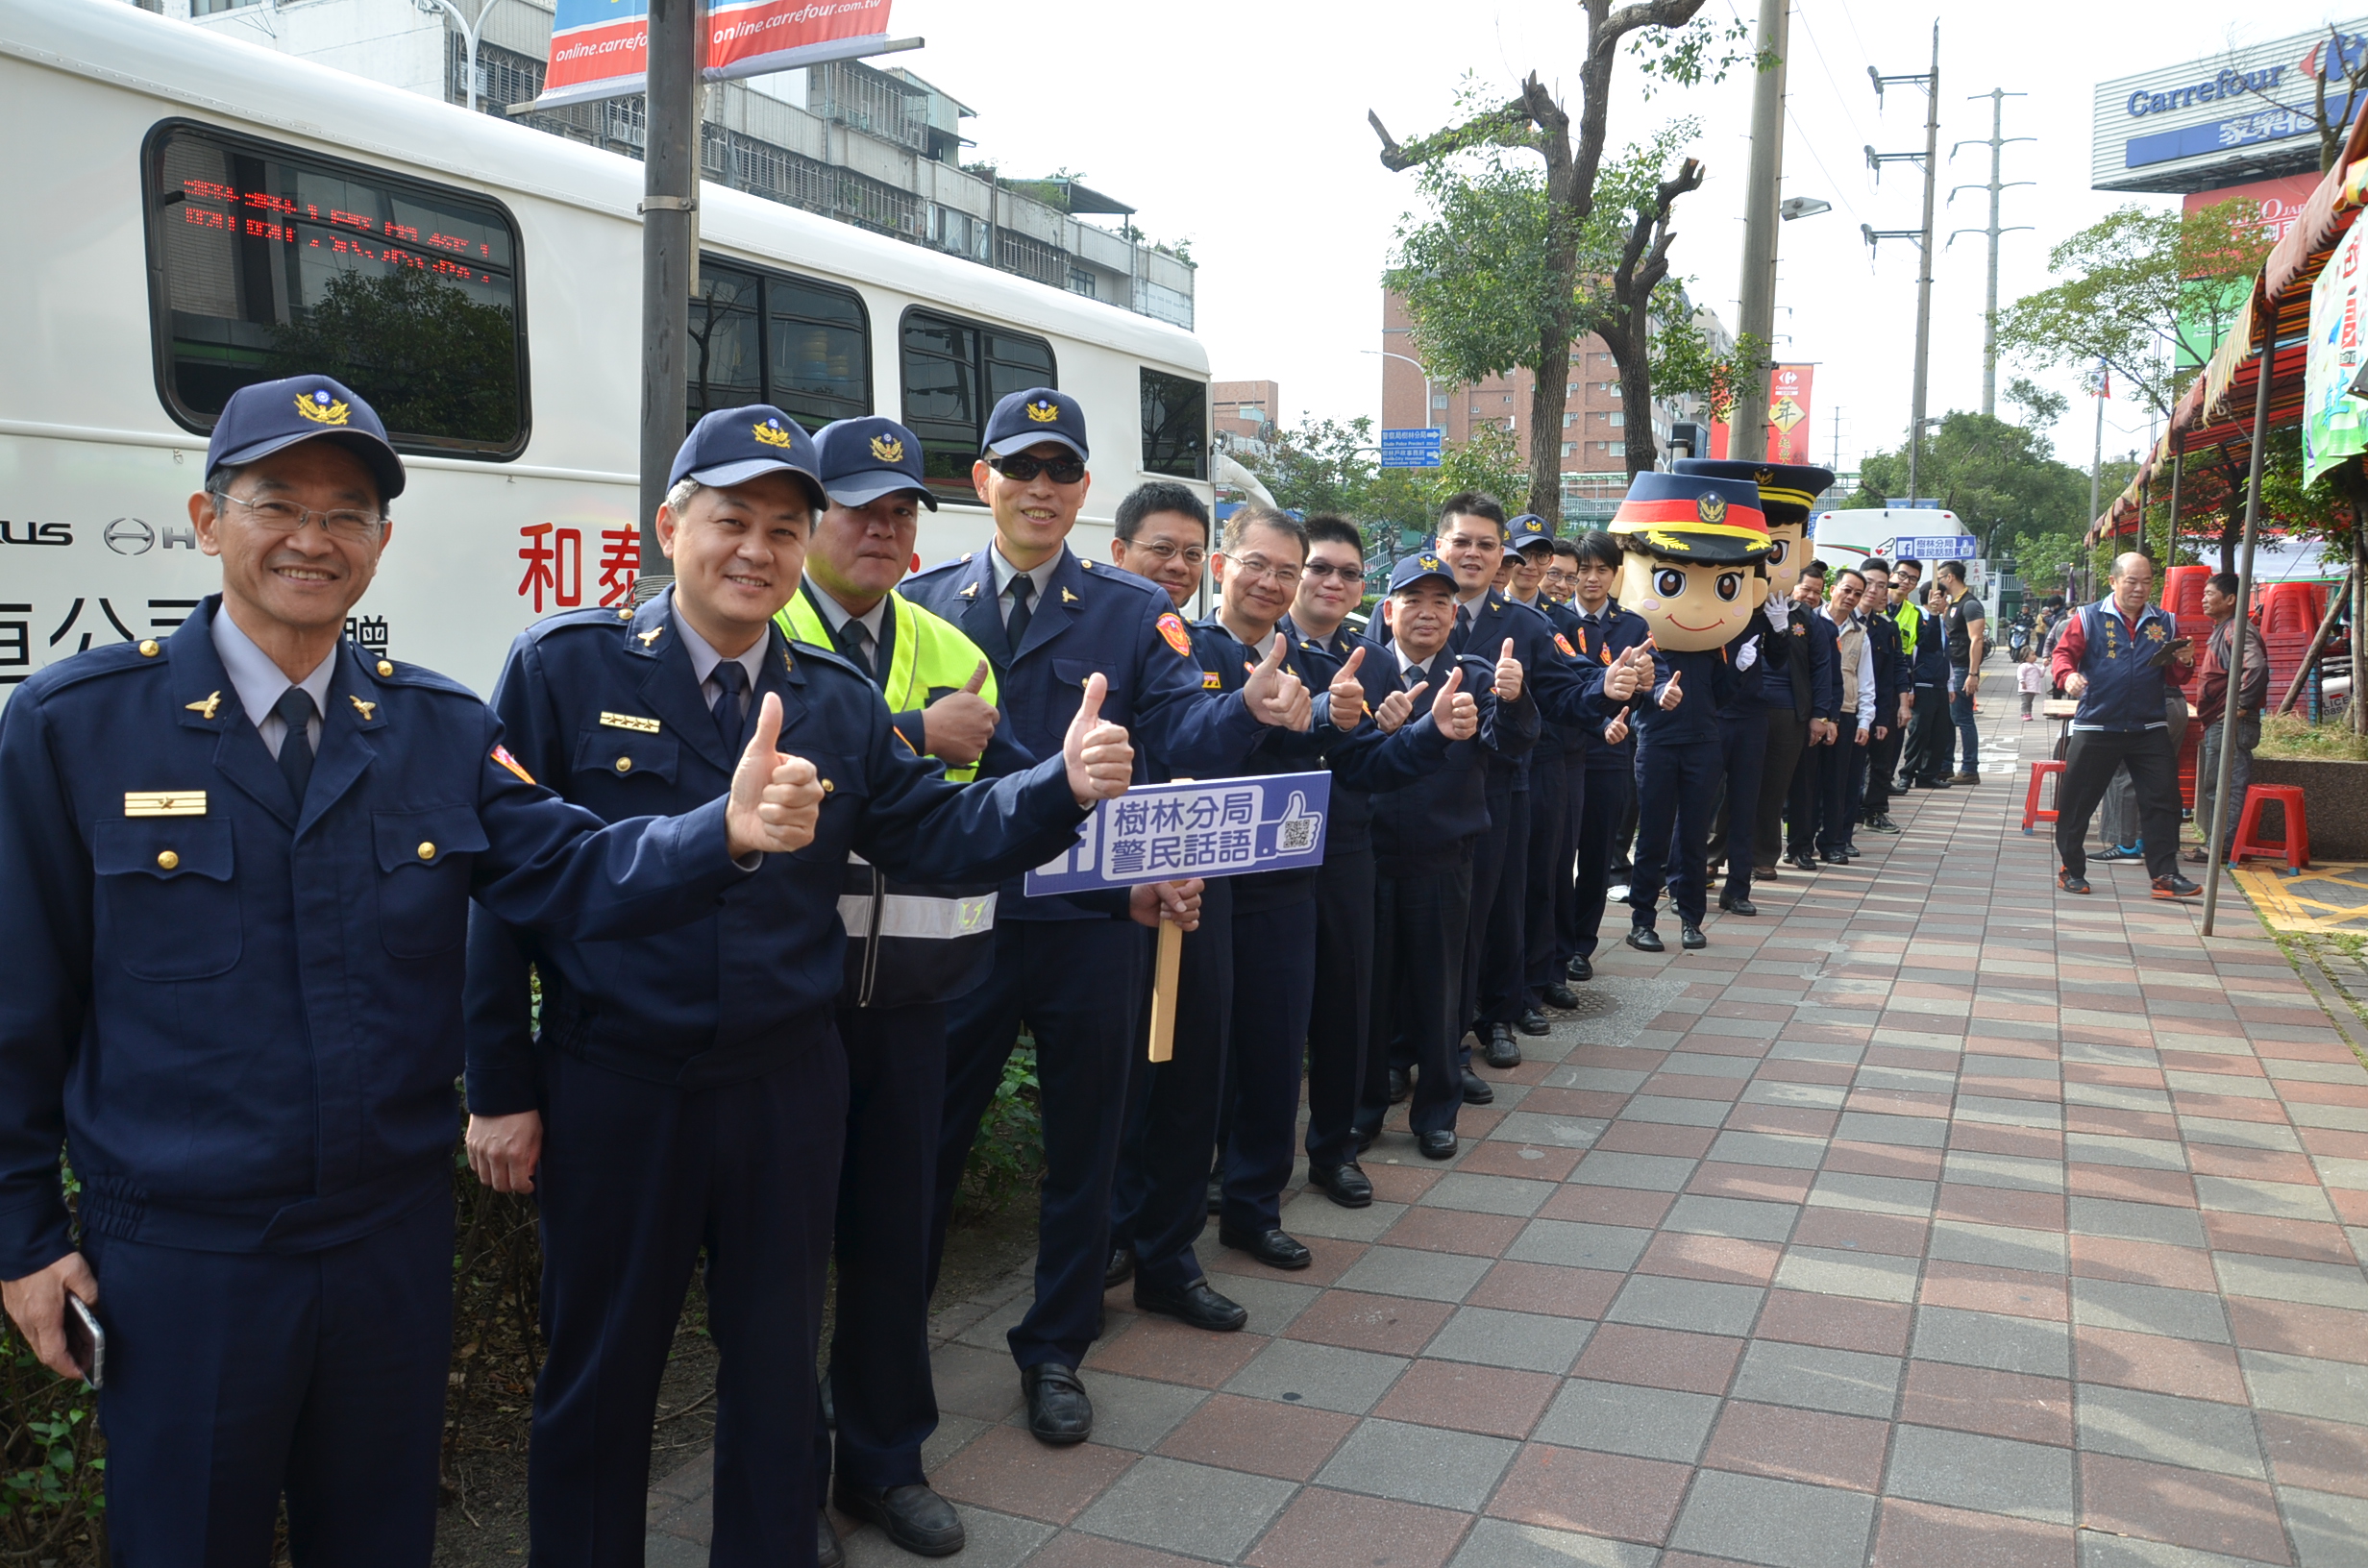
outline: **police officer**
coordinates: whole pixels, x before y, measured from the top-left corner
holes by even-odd
[[[1540,1006],[1575,1007],[1577,999],[1555,964],[1557,891],[1571,882],[1577,803],[1570,762],[1572,743],[1583,742],[1579,726],[1545,721],[1527,761],[1529,805],[1519,933],[1522,950],[1522,1009],[1512,1027],[1526,1036],[1542,1037],[1551,1028]],[[1552,630],[1557,650],[1576,659],[1576,647],[1566,632],[1570,612],[1543,598],[1542,583],[1558,546],[1550,523],[1534,513],[1510,520],[1511,556],[1517,562],[1508,599],[1543,616]]]
[[[451,1325],[453,1095],[460,1062],[463,940],[471,895],[514,922],[585,940],[632,939],[690,920],[764,877],[759,855],[808,844],[822,795],[809,763],[776,758],[773,705],[719,761],[714,789],[686,816],[608,826],[541,788],[505,746],[502,725],[467,689],[419,667],[368,656],[340,634],[388,544],[406,473],[370,405],[334,380],[308,375],[239,388],[217,418],[189,518],[223,580],[170,638],[100,649],[52,665],[21,685],[0,718],[0,929],[17,962],[0,994],[7,1227],[0,1229],[0,1297],[36,1355],[61,1375],[102,1377],[111,1546],[119,1562],[259,1565],[268,1559],[284,1493],[291,1554],[300,1561],[423,1566],[431,1557]],[[104,1368],[84,1361],[66,1329],[67,1295],[95,1310],[107,1335]],[[61,1134],[80,1187],[80,1251],[60,1184]]]
[[[920,1454],[938,1418],[928,1357],[928,1233],[945,1075],[945,1002],[976,985],[993,958],[994,886],[895,882],[860,856],[851,858],[840,910],[851,936],[835,1022],[847,1055],[850,1096],[834,1237],[836,1313],[826,1387],[836,1427],[836,1506],[843,1514],[876,1524],[904,1550],[936,1556],[961,1550],[966,1532],[953,1507],[927,1486]],[[919,438],[894,420],[872,417],[836,421],[815,434],[818,476],[828,499],[805,556],[803,584],[776,621],[792,640],[834,649],[882,688],[897,733],[914,739],[958,781],[971,778],[983,752],[1012,750],[989,770],[1002,775],[1026,765],[1000,731],[993,674],[982,652],[958,629],[894,592],[911,560],[921,509],[939,505],[925,484]],[[826,1427],[814,1436],[817,1496],[829,1482],[833,1448]]]
[[[1598,726],[1584,732],[1584,781],[1574,844],[1575,867],[1567,923],[1561,935],[1566,976],[1581,983],[1593,978],[1591,962],[1608,895],[1614,855],[1620,847],[1634,798],[1634,740],[1628,709],[1624,706]],[[1570,607],[1578,624],[1566,633],[1583,660],[1608,670],[1619,657],[1647,641],[1651,631],[1641,618],[1621,608],[1612,590],[1621,572],[1624,552],[1613,535],[1598,528],[1575,541],[1572,571],[1573,595]]]
[[[474,922],[470,974],[471,1159],[495,1186],[515,1190],[536,1177],[546,1259],[542,1307],[550,1349],[536,1390],[529,1497],[533,1560],[575,1565],[639,1561],[652,1419],[686,1287],[703,1248],[709,1328],[719,1346],[714,1548],[718,1561],[814,1563],[830,1535],[814,1486],[816,1342],[849,1102],[848,1059],[832,1021],[843,972],[841,901],[849,851],[903,879],[992,879],[1059,854],[1094,797],[1123,792],[1133,754],[1089,687],[1066,736],[1037,768],[970,790],[948,782],[900,737],[872,677],[826,649],[790,641],[772,620],[797,591],[814,508],[825,501],[811,440],[778,408],[760,404],[706,414],[678,451],[656,532],[676,570],[674,585],[634,611],[582,610],[546,619],[518,639],[494,695],[522,760],[602,818],[628,818],[712,797],[755,701],[781,712],[779,745],[813,763],[826,797],[809,851],[770,864],[700,922],[636,944],[519,940],[490,916]],[[541,973],[540,1041],[532,1040],[522,950]]]
[[[1108,1202],[1130,1074],[1147,946],[1129,916],[1147,925],[1185,906],[1172,889],[1101,897],[1026,898],[1018,879],[1005,883],[998,907],[996,962],[988,981],[951,1006],[949,1027],[949,1081],[933,1217],[932,1257],[940,1256],[961,1170],[1023,1021],[1037,1041],[1045,1157],[1034,1302],[1008,1336],[1028,1403],[1030,1432],[1050,1444],[1079,1443],[1091,1433],[1092,1407],[1075,1370],[1098,1331],[1108,1247]],[[1021,747],[1038,752],[1049,745],[1078,686],[1098,672],[1108,677],[1110,714],[1178,772],[1216,778],[1237,771],[1265,726],[1287,722],[1288,683],[1279,667],[1262,671],[1237,694],[1205,693],[1188,628],[1166,596],[1144,579],[1080,559],[1065,545],[1089,490],[1084,410],[1069,393],[1038,386],[1004,396],[989,417],[972,480],[996,527],[991,545],[915,576],[902,590],[913,602],[956,624],[988,654],[999,681],[1004,724]]]

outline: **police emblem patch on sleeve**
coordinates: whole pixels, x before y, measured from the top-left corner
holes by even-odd
[[[1565,634],[1557,632],[1554,637],[1555,644],[1566,656],[1578,657],[1577,652]]]
[[[496,745],[491,753],[491,760],[503,767],[528,785],[533,785],[537,782],[523,767],[507,749],[506,746]]]
[[[1180,656],[1190,657],[1194,649],[1187,628],[1179,617],[1173,613],[1167,613],[1160,616],[1155,624],[1164,641]]]

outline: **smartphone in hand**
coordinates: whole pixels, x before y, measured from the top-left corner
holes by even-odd
[[[86,1382],[95,1389],[104,1388],[106,1334],[88,1305],[69,1290],[65,1294],[66,1309],[62,1319],[69,1352]]]

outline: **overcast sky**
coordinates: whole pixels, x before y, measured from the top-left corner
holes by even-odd
[[[1108,4],[1050,11],[999,0],[897,0],[895,33],[926,37],[927,49],[900,60],[979,111],[968,127],[982,155],[1018,176],[1067,168],[1140,210],[1135,221],[1155,239],[1189,238],[1198,266],[1197,327],[1217,378],[1279,380],[1284,418],[1379,416],[1379,281],[1398,220],[1414,204],[1412,178],[1380,167],[1369,108],[1402,140],[1443,124],[1465,75],[1507,90],[1534,67],[1574,112],[1585,17],[1574,0],[1479,0],[1455,6],[1391,0],[1283,0],[1206,9]],[[1902,440],[1911,401],[1916,265],[1912,243],[1886,241],[1871,262],[1858,228],[1914,229],[1920,220],[1920,170],[1893,163],[1876,185],[1861,150],[1921,151],[1925,99],[1913,85],[1891,87],[1879,107],[1866,74],[1925,70],[1936,18],[1940,27],[1941,232],[1986,225],[1986,192],[1947,189],[1988,180],[1988,147],[1949,147],[1990,135],[1990,88],[2029,94],[2006,100],[2006,135],[2037,137],[2007,148],[2004,178],[2036,183],[2006,193],[2004,223],[2035,225],[2001,241],[2001,303],[2047,285],[2048,248],[2123,201],[2171,208],[2177,197],[2108,195],[2088,189],[2094,84],[2312,29],[2337,14],[2307,5],[2157,0],[2143,7],[2088,0],[1951,0],[1936,9],[1881,0],[1798,0],[1792,16],[1784,192],[1830,200],[1832,212],[1783,225],[1775,357],[1814,363],[1814,453],[1832,459],[1838,410],[1840,467]],[[1680,202],[1674,269],[1733,329],[1748,153],[1749,72],[1716,86],[1644,101],[1633,64],[1622,59],[1611,114],[1613,149],[1681,114],[1699,116],[1707,184]],[[1930,412],[1980,407],[1986,240],[1977,233],[1941,251],[1936,271]],[[2061,455],[2086,465],[2093,414],[2067,372],[2040,378],[2077,400],[2057,437]],[[2108,455],[2146,441],[2144,409],[2117,399],[2106,407]],[[1705,15],[1757,14],[1752,0],[1710,0]]]

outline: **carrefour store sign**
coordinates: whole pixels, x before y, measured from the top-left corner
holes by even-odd
[[[2316,171],[2319,152],[2312,109],[2318,78],[2328,78],[2328,115],[2338,125],[2348,123],[2357,106],[2344,103],[2346,73],[2368,59],[2368,20],[2328,29],[2098,85],[2095,96],[2092,187],[2181,193],[2212,189],[2284,173]]]

